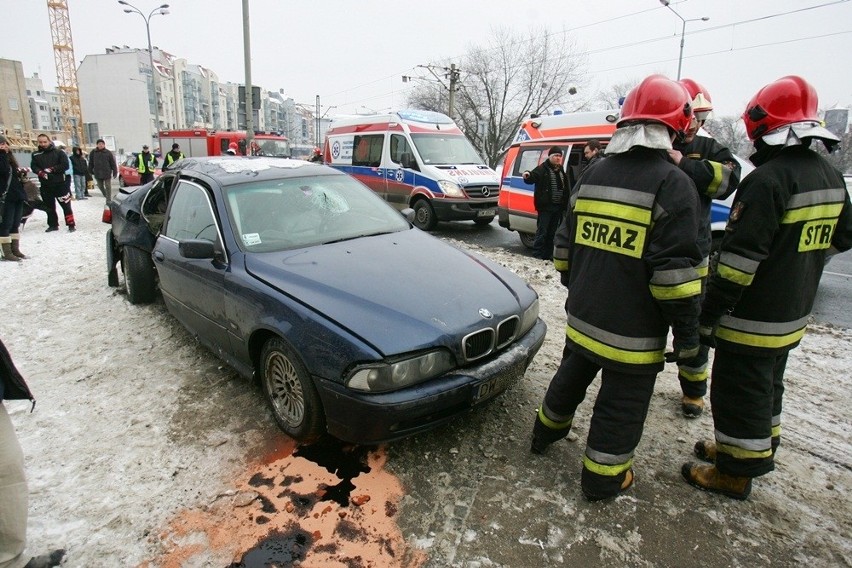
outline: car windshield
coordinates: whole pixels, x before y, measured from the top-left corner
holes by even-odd
[[[291,153],[289,141],[285,140],[263,139],[257,138],[253,141],[256,145],[252,155],[262,156],[281,157],[290,157]]]
[[[430,165],[482,164],[483,161],[466,137],[462,135],[427,134],[412,134],[411,137],[418,152],[424,163]]]
[[[226,201],[229,217],[242,249],[248,252],[272,252],[319,245],[362,237],[406,230],[411,227],[400,213],[387,204],[367,187],[347,175],[321,175],[278,179],[226,187]]]

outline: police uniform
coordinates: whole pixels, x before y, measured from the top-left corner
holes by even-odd
[[[555,236],[554,264],[570,291],[566,304],[568,320],[563,360],[549,387],[537,417],[536,428],[553,433],[552,440],[565,435],[571,426],[576,409],[597,372],[603,368],[602,381],[590,426],[582,473],[582,488],[588,498],[600,498],[617,494],[633,461],[633,453],[639,441],[657,373],[663,369],[668,330],[671,324],[677,343],[697,345],[697,321],[701,283],[697,268],[702,259],[696,240],[698,229],[698,201],[693,181],[668,160],[665,150],[635,147],[628,152],[613,155],[586,172],[571,195],[569,213]]]
[[[751,159],[758,167],[740,185],[732,208],[715,273],[710,277],[701,315],[701,326],[715,330],[716,353],[712,370],[713,386],[711,393],[716,443],[716,469],[726,475],[751,478],[773,471],[773,454],[780,441],[783,379],[788,352],[797,346],[804,333],[829,247],[842,251],[852,247],[852,211],[842,175],[824,159],[805,145],[785,147],[764,145]]]
[[[712,238],[710,225],[712,203],[714,199],[724,199],[735,191],[740,180],[741,168],[730,150],[711,138],[704,136],[696,136],[687,144],[674,143],[673,148],[683,154],[679,166],[695,183],[699,200],[699,235],[698,242],[703,260],[698,272],[705,279],[708,273],[708,264]],[[683,394],[692,398],[700,398],[706,394],[708,371],[708,347],[702,346],[699,356],[688,365],[679,364],[678,375]]]

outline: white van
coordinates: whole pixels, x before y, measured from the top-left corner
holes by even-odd
[[[481,157],[451,118],[441,113],[419,110],[403,110],[387,114],[361,116],[333,120],[327,132],[324,153],[326,163],[351,175],[365,184],[397,209],[414,208],[414,224],[424,230],[432,230],[438,221],[471,220],[480,225],[489,225],[496,215],[499,190],[499,181],[495,172],[485,164]]]

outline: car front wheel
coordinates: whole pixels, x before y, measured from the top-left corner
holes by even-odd
[[[154,301],[155,291],[155,280],[153,264],[149,254],[135,247],[125,246],[122,250],[121,262],[128,299],[133,304],[146,304]]]
[[[276,337],[268,340],[264,346],[261,356],[260,368],[262,385],[276,421],[281,429],[289,436],[302,443],[310,443],[317,440],[324,431],[325,425],[323,411],[319,396],[307,370],[291,348],[280,338]]]
[[[415,203],[414,208],[415,214],[413,224],[422,230],[427,231],[433,230],[437,223],[437,219],[434,209],[426,199],[420,199]]]
[[[534,249],[535,235],[531,233],[519,232],[519,234],[522,245],[529,249]]]

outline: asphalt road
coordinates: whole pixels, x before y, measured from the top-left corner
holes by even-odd
[[[852,328],[852,251],[847,251],[832,258],[825,268],[812,313],[815,320],[821,323],[827,323],[841,327]],[[502,248],[513,253],[530,255],[530,251],[522,245],[518,233],[504,229],[495,221],[484,227],[476,225],[472,222],[460,222],[440,223],[434,232],[436,236],[451,238],[467,243],[489,248]]]

